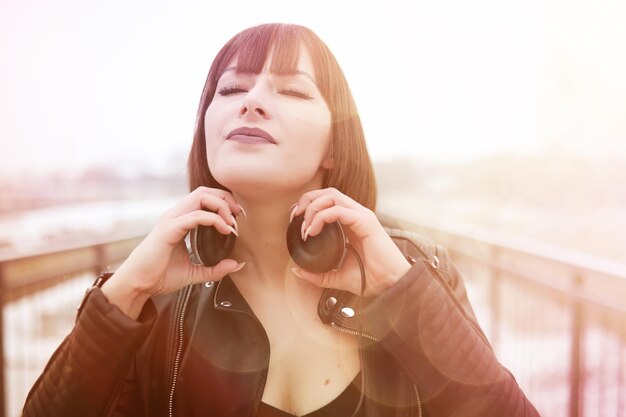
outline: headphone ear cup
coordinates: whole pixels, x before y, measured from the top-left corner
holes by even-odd
[[[232,233],[225,235],[219,232],[215,227],[209,226],[198,226],[191,232],[191,246],[195,260],[205,266],[214,266],[229,255],[235,243],[236,236]]]
[[[326,224],[320,233],[315,236],[309,236],[306,241],[303,241],[301,235],[301,229],[304,218],[304,214],[294,217],[287,230],[287,247],[291,257],[298,266],[305,270],[316,273],[323,273],[332,270],[338,270],[341,266],[345,256],[346,248],[345,236],[340,224],[336,222],[330,224]]]

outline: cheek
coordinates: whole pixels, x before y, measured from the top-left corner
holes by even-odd
[[[304,155],[308,154],[313,159],[319,159],[324,156],[329,146],[330,140],[330,126],[322,126],[318,125],[312,125],[306,130],[302,132],[300,143],[300,147],[307,152]]]
[[[212,135],[215,135],[215,132],[219,130],[219,126],[220,114],[219,110],[209,107],[205,113],[204,122],[204,128],[207,138]]]
[[[294,117],[295,127],[300,144],[302,148],[312,152],[312,155],[324,154],[329,145],[331,134],[331,122],[329,113],[320,112],[320,114],[312,114],[298,117]]]
[[[205,140],[207,155],[209,162],[217,150],[222,139],[223,123],[219,122],[223,120],[223,116],[219,110],[211,107],[209,107],[205,114],[204,124]]]

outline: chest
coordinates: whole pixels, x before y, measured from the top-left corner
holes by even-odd
[[[214,307],[214,303],[189,303],[184,322],[183,347],[172,397],[174,415],[254,415],[255,404],[261,401],[298,416],[322,407],[338,396],[360,371],[358,340],[352,335],[342,333],[320,321],[315,306],[300,309],[289,307],[289,301],[261,306],[253,305],[254,313],[235,301],[228,307]]]
[[[283,320],[279,326],[273,325],[266,326],[270,347],[270,357],[266,381],[262,397],[263,402],[295,415],[304,415],[320,408],[337,398],[354,379],[360,369],[360,364],[357,341],[354,336],[342,333],[317,321],[307,322],[287,322]]]

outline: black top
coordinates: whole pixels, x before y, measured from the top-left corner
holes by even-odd
[[[341,416],[350,417],[354,412],[359,402],[361,393],[355,382],[360,376],[360,371],[355,378],[341,394],[332,401],[321,408],[305,415],[307,417],[331,417]],[[258,410],[257,417],[293,417],[293,415],[268,404],[261,402]],[[363,407],[361,407],[357,416],[363,416]]]

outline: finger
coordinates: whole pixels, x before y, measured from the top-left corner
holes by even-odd
[[[200,198],[200,209],[211,211],[216,213],[223,218],[226,223],[232,226],[238,231],[238,224],[233,213],[229,204],[224,199],[211,195],[202,195]]]
[[[291,220],[294,216],[299,215],[305,211],[309,204],[321,195],[323,195],[326,189],[318,189],[320,190],[315,190],[305,193],[300,197],[296,203],[294,208],[291,214]]]
[[[245,262],[239,263],[232,259],[223,259],[215,265],[209,267],[197,264],[192,264],[189,278],[190,284],[202,283],[212,281],[219,281],[225,276],[240,270],[245,266]]]
[[[230,205],[225,200],[218,196],[207,193],[198,193],[194,195],[193,200],[187,201],[185,205],[178,208],[181,210],[177,210],[169,214],[177,214],[177,217],[195,210],[202,210],[215,213],[222,217],[226,223],[231,225],[237,229],[237,223],[232,213]]]
[[[298,215],[305,212],[305,218],[309,218],[311,212],[316,212],[326,207],[338,204],[357,209],[362,206],[360,204],[333,187],[309,191],[301,196],[297,203],[297,207],[292,216]]]
[[[233,195],[232,193],[222,190],[224,194],[220,194],[221,198],[223,198],[229,206],[231,212],[235,214],[235,216],[241,215],[242,213],[244,217],[248,217],[245,211]]]
[[[190,230],[198,226],[214,226],[220,233],[225,234],[234,233],[237,237],[239,233],[222,218],[222,217],[215,213],[202,210],[195,210],[179,218],[182,226]]]
[[[222,217],[215,213],[202,210],[196,210],[172,219],[168,220],[167,227],[176,230],[175,235],[170,237],[172,238],[171,244],[176,244],[178,240],[182,239],[189,231],[200,225],[205,226],[213,226],[221,233],[226,235],[232,233],[238,236],[237,231],[231,226],[226,223]]]
[[[230,212],[225,219],[227,222],[231,222],[230,218],[230,214],[234,213],[238,214],[242,212],[242,208],[231,193],[224,190],[200,186],[185,197],[176,205],[165,213],[163,217],[168,218],[177,217],[188,212],[199,209],[208,209],[217,212],[221,210],[223,213]]]
[[[321,231],[325,224],[329,224],[334,222],[338,222],[342,225],[347,227],[358,236],[365,236],[363,228],[368,226],[369,209],[356,210],[341,206],[336,205],[329,208],[324,209],[315,214],[310,223],[306,222],[306,228],[303,228],[303,241],[309,236],[315,236]]]
[[[336,199],[332,195],[326,194],[327,195],[322,195],[312,201],[306,208],[304,212],[304,217],[308,224],[312,220],[317,213],[324,209],[332,207],[338,204]]]
[[[363,210],[367,209],[357,202],[335,190],[336,191],[330,191],[319,196],[310,203],[304,212],[304,217],[308,224],[310,224],[312,220],[318,212],[336,205],[347,207],[356,210]]]
[[[225,201],[228,205],[232,213],[240,214],[243,210],[231,192],[224,190],[215,188],[211,188],[203,186],[200,186],[193,191],[192,194],[195,193],[200,196],[208,195],[217,197]]]
[[[228,212],[228,217],[226,217],[227,222],[230,221],[230,215],[234,213],[238,215],[244,210],[241,207],[234,197],[230,192],[224,190],[200,186],[191,193],[194,194],[194,201],[196,201],[200,204],[193,206],[192,209],[203,208],[207,208],[213,211],[223,210],[224,212]]]

